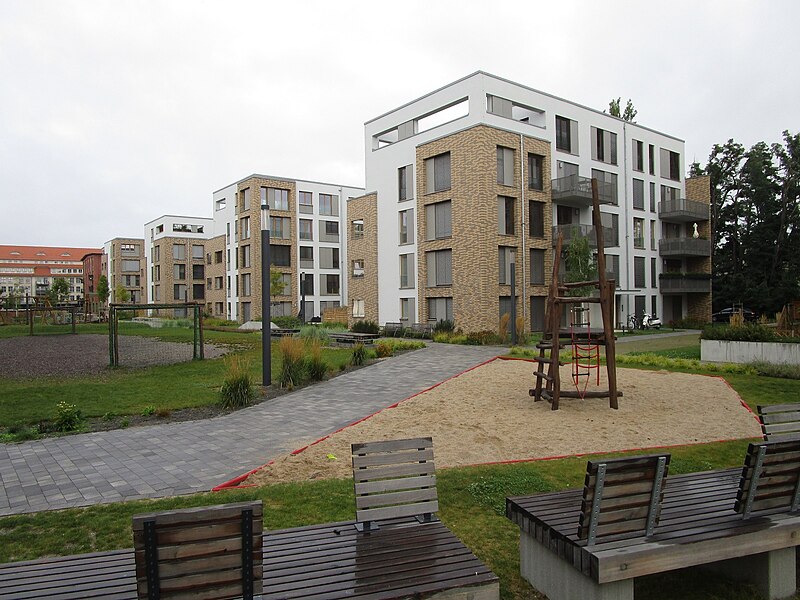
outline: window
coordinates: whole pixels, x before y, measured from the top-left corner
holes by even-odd
[[[400,298],[400,321],[406,323],[415,321],[416,317],[415,302],[415,298]]]
[[[284,266],[288,267],[291,266],[291,247],[287,245],[280,245],[270,244],[270,264],[276,266]]]
[[[122,254],[138,254],[138,246],[134,244],[120,244],[120,250]],[[70,269],[69,272],[73,272]]]
[[[192,245],[192,258],[196,260],[202,260],[204,256],[204,245]]]
[[[358,239],[363,238],[364,232],[364,219],[357,219],[352,221],[351,220],[352,235],[353,239]]]
[[[514,168],[514,149],[497,146],[497,183],[502,185],[513,186]]]
[[[270,234],[272,238],[279,239],[290,239],[290,217],[282,217],[270,216]]]
[[[160,246],[156,244],[153,248],[153,261],[156,262],[160,262]]]
[[[531,237],[542,238],[544,237],[544,202],[529,201],[529,210],[530,230],[529,232]]]
[[[426,180],[426,192],[429,193],[451,189],[451,157],[449,152],[448,152],[425,160]]]
[[[650,175],[655,175],[655,147],[651,144],[648,148],[649,170]]]
[[[311,274],[304,274],[301,278],[300,288],[301,294],[310,295],[314,295],[314,276]],[[282,281],[285,285],[285,291],[290,289],[291,282],[286,282]],[[291,275],[286,273],[290,280]]]
[[[355,259],[351,261],[352,271],[352,277],[359,278],[364,276],[364,259]]]
[[[177,281],[186,279],[186,264],[174,264],[173,267],[174,272],[173,273],[173,279]]]
[[[324,247],[319,249],[320,263],[320,268],[327,269],[339,269],[339,248],[328,248]]]
[[[160,301],[161,299],[160,287],[159,285],[155,285],[154,287],[153,285],[153,299],[156,301]]]
[[[414,231],[414,213],[413,209],[399,211],[399,244],[407,244],[415,242]]]
[[[656,221],[651,219],[650,224],[650,250],[656,250]]]
[[[219,290],[223,289],[223,282],[224,280],[222,276],[216,276],[218,277],[214,277],[214,289]]]
[[[536,108],[520,104],[498,96],[487,94],[487,112],[492,114],[524,123],[541,127],[545,127],[545,116],[544,111]]]
[[[242,268],[249,268],[252,266],[251,261],[251,245],[246,245],[241,247],[241,264]]]
[[[226,243],[229,244],[230,242],[230,223],[226,223]]]
[[[498,251],[498,271],[499,275],[498,282],[501,285],[510,285],[511,281],[511,266],[516,247],[499,246]]]
[[[242,296],[250,296],[252,291],[251,282],[252,278],[250,273],[246,273],[241,275],[241,283],[240,292]]]
[[[661,202],[676,203],[680,198],[680,189],[662,185],[661,188]]]
[[[530,307],[531,331],[543,331],[544,329],[545,303],[547,298],[539,296],[532,296],[530,299]]]
[[[205,264],[193,264],[192,267],[192,278],[196,280],[201,280],[205,278]]]
[[[140,268],[140,260],[121,260],[122,272],[138,272]]]
[[[605,256],[606,260],[606,265],[607,279],[614,279],[619,285],[619,256],[606,254]]]
[[[603,232],[604,236],[604,244],[606,247],[619,246],[619,215],[612,213],[601,212],[601,225],[605,228]]]
[[[235,219],[234,224],[234,240],[238,240],[239,238],[239,221]]]
[[[451,201],[447,201],[426,205],[426,240],[442,239],[450,237],[452,232]]]
[[[644,210],[644,181],[639,179],[633,178],[633,208],[635,209]]]
[[[573,154],[578,154],[578,131],[577,122],[560,116],[555,116],[556,126],[556,149],[564,151]]]
[[[400,288],[414,288],[414,254],[412,253],[400,255]]]
[[[243,217],[241,220],[241,225],[240,229],[241,233],[241,239],[250,239],[250,217]]]
[[[155,265],[153,268],[153,277],[154,281],[160,281],[160,265]]]
[[[427,287],[448,286],[452,285],[452,249],[443,250],[428,252],[426,256],[427,260]]]
[[[633,139],[632,142],[632,169],[636,171],[643,172],[644,170],[644,160],[643,151],[644,145],[642,141],[637,140]]]
[[[338,195],[323,194],[319,193],[319,211],[321,215],[334,216],[338,216],[339,212],[338,207]]]
[[[408,165],[398,169],[398,193],[399,201],[411,200],[414,196],[413,189],[413,165]]]
[[[334,221],[319,221],[320,231],[320,241],[325,242],[339,242],[339,223]]]
[[[173,259],[178,260],[186,260],[186,246],[183,244],[176,244],[172,246],[173,254]]]
[[[214,252],[214,264],[218,264],[222,263],[223,259],[223,252],[224,251],[220,250]]]
[[[452,298],[428,298],[428,316],[429,320],[442,321],[444,320],[453,321],[453,313]]]
[[[173,296],[174,300],[179,301],[183,301],[187,300],[187,296],[188,290],[187,285],[183,284],[174,284],[173,289]]]
[[[313,213],[313,192],[299,191],[299,213]]]
[[[299,219],[299,240],[313,241],[313,224],[312,220],[308,219]]]
[[[288,200],[289,190],[269,187],[265,188],[261,187],[261,200],[262,206],[266,203],[270,210],[280,210],[289,211],[289,204]]]
[[[241,191],[242,203],[242,209],[245,211],[250,209],[250,188],[246,188]]]
[[[595,160],[615,165],[617,164],[617,134],[595,127],[591,127],[592,143],[592,158]]]
[[[644,219],[638,218],[634,218],[633,221],[634,248],[641,249],[645,249],[644,234]]]
[[[667,149],[661,148],[660,151],[660,173],[661,177],[677,181],[680,181],[680,155]]]
[[[217,211],[222,210],[226,208],[226,200],[227,199],[224,198],[216,200],[215,205],[215,210]]]
[[[313,247],[299,246],[299,258],[300,268],[314,268],[314,264]]]
[[[352,316],[355,318],[363,318],[365,315],[365,303],[363,299],[353,299]]]
[[[610,195],[609,199],[613,205],[618,205],[618,197],[617,174],[611,173],[596,169],[592,169],[591,173],[592,178],[598,179],[598,183],[605,183],[609,185],[603,187],[607,189]]]
[[[646,286],[645,277],[645,257],[636,256],[634,259],[634,286],[637,288],[642,288]]]
[[[536,154],[528,154],[528,159],[529,189],[536,190],[543,190],[543,171],[544,157]]]
[[[544,261],[545,255],[545,250],[539,249],[530,249],[530,280],[531,285],[545,285],[545,265]]]
[[[655,213],[656,209],[656,190],[655,183],[651,182],[649,185],[650,193],[650,211]]]
[[[514,207],[515,203],[515,199],[510,197],[502,196],[498,196],[498,233],[501,235],[514,235],[515,231],[515,211]]]
[[[339,282],[340,278],[338,274],[320,274],[321,295],[339,295],[340,291]]]

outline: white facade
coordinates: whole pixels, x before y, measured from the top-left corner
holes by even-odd
[[[596,170],[617,176],[617,205],[603,205],[602,212],[618,218],[619,246],[606,245],[606,256],[619,258],[617,318],[624,320],[634,309],[634,296],[645,297],[645,311],[661,314],[664,305],[657,286],[661,263],[658,252],[658,241],[663,234],[657,211],[663,187],[674,188],[677,198],[685,198],[684,163],[684,144],[682,140],[483,72],[477,72],[365,123],[366,189],[378,193],[379,322],[401,320],[399,298],[414,297],[419,308],[419,282],[411,289],[399,289],[400,254],[417,251],[416,244],[399,245],[398,212],[415,206],[414,202],[398,201],[398,169],[409,164],[414,171],[411,197],[416,193],[416,151],[418,146],[480,124],[544,140],[551,144],[551,179],[558,179],[571,169],[583,177],[592,177]],[[595,128],[616,135],[616,165],[597,159]],[[557,117],[571,121],[570,151],[559,149],[557,142]],[[678,155],[677,178],[662,177],[662,154],[671,152]],[[572,224],[591,225],[591,208],[570,208]],[[645,261],[645,285],[636,285],[633,266],[635,256]],[[644,160],[639,171],[633,169],[634,140],[642,143]],[[635,247],[634,227],[634,218],[644,224],[644,247]],[[644,187],[643,208],[634,208],[634,185]],[[553,225],[568,215],[565,207],[558,211],[554,201]],[[416,313],[407,317],[415,322],[419,319]],[[654,159],[652,167],[649,158],[651,145]]]

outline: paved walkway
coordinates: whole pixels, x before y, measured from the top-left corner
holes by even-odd
[[[504,348],[432,344],[427,347],[280,397],[253,407],[210,420],[159,425],[85,434],[0,446],[0,515],[4,515],[205,491],[261,465],[280,454],[293,450],[499,354],[506,353]]]

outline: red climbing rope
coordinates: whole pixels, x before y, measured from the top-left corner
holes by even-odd
[[[570,330],[572,349],[572,378],[581,399],[584,400],[592,370],[596,370],[596,384],[599,385],[600,379],[600,367],[599,344],[592,344],[590,319],[587,317],[585,341],[581,339],[582,332],[576,332],[576,316],[578,312],[589,311],[584,307],[575,307],[571,308]],[[585,379],[581,388],[581,378]]]

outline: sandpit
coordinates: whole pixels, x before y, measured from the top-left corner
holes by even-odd
[[[610,410],[607,399],[562,399],[559,411],[551,411],[548,402],[534,402],[527,392],[533,384],[533,362],[496,359],[453,378],[381,412],[293,455],[282,456],[250,476],[245,483],[258,484],[326,478],[345,478],[351,476],[349,445],[354,442],[429,436],[433,438],[438,468],[493,462],[616,451],[638,448],[689,444],[760,436],[760,428],[754,416],[725,381],[719,378],[662,371],[617,369],[618,387],[624,393],[618,410]],[[563,389],[574,388],[568,367],[562,367]],[[587,389],[608,389],[603,368],[599,387],[592,382]]]

